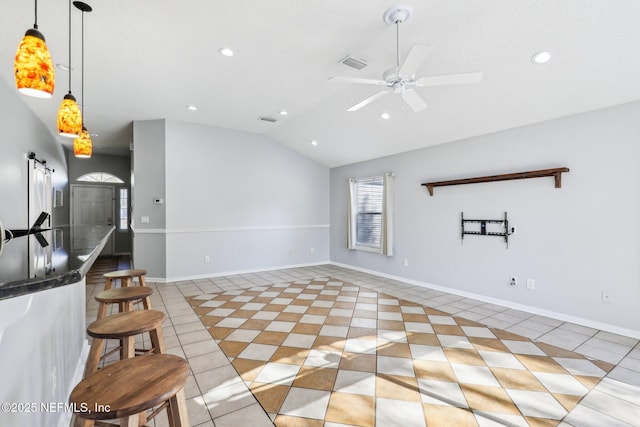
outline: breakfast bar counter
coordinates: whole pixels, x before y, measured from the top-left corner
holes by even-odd
[[[2,381],[0,388],[0,425],[60,426],[69,424],[71,416],[68,400],[72,388],[80,381],[89,347],[86,336],[86,274],[107,243],[114,229],[110,226],[75,229],[67,227],[52,229],[41,233],[46,245],[41,245],[42,240],[33,235],[14,238],[5,243],[0,259],[0,377]]]

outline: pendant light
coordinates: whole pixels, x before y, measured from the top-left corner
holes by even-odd
[[[80,134],[82,126],[82,119],[80,109],[75,98],[72,94],[71,89],[71,75],[72,71],[71,60],[71,0],[69,0],[69,83],[69,91],[64,97],[58,111],[57,122],[58,132],[61,136],[68,137],[76,137]]]
[[[84,124],[84,111],[85,107],[84,94],[85,93],[84,86],[84,75],[85,77],[84,68],[84,13],[93,11],[90,5],[80,1],[74,1],[73,3],[75,7],[82,11],[82,16],[81,47],[82,51],[81,68],[82,75],[81,77],[82,103],[82,129],[80,134],[74,141],[74,156],[80,158],[90,158],[92,154],[92,141],[89,133]]]
[[[38,30],[37,19],[37,0],[35,0],[35,20],[33,29],[28,29],[25,34],[17,49],[14,62],[14,74],[18,91],[26,95],[41,98],[51,98],[53,94],[55,76],[51,56],[46,44],[43,34]]]

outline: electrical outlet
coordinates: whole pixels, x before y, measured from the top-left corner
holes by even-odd
[[[403,262],[404,267],[408,267],[409,264],[407,259],[404,259]]]
[[[527,279],[526,285],[527,289],[535,289],[535,283],[534,279]]]
[[[601,294],[602,298],[602,302],[606,304],[610,304],[611,302],[611,297],[609,291],[603,290]]]
[[[204,256],[204,263],[210,263],[210,257],[211,256],[208,255]]]
[[[513,286],[517,286],[517,277],[515,276],[511,276],[510,281],[510,285]]]
[[[310,254],[314,254],[315,252],[315,248],[311,247],[310,250]]]

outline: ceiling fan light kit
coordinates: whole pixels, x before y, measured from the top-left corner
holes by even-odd
[[[476,83],[482,79],[482,72],[444,75],[416,78],[417,71],[427,58],[431,51],[431,45],[417,44],[413,46],[404,61],[400,64],[400,47],[399,24],[406,22],[411,16],[413,11],[411,7],[404,5],[397,5],[386,10],[383,15],[384,22],[390,25],[396,25],[396,66],[387,70],[383,75],[382,80],[347,77],[331,77],[329,81],[383,86],[387,88],[376,93],[348,108],[347,112],[354,112],[392,92],[401,96],[402,100],[416,113],[427,108],[426,101],[411,87],[437,86]]]

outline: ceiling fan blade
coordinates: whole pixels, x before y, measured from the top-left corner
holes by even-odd
[[[422,64],[427,58],[432,51],[432,47],[428,45],[424,45],[416,44],[411,49],[409,53],[405,59],[399,70],[399,76],[409,76],[414,75]]]
[[[369,79],[359,78],[347,77],[335,76],[329,78],[328,81],[333,82],[356,83],[360,84],[383,85],[388,84],[383,80]]]
[[[483,72],[474,72],[472,73],[468,73],[444,75],[427,77],[420,78],[415,81],[415,86],[435,86],[446,85],[467,84],[480,82],[483,76]]]
[[[350,107],[347,111],[350,112],[356,111],[369,104],[387,94],[391,92],[387,90],[383,90],[379,92]]]
[[[427,105],[420,95],[415,91],[411,89],[408,89],[402,92],[402,98],[410,107],[414,112],[418,112],[427,108]]]

